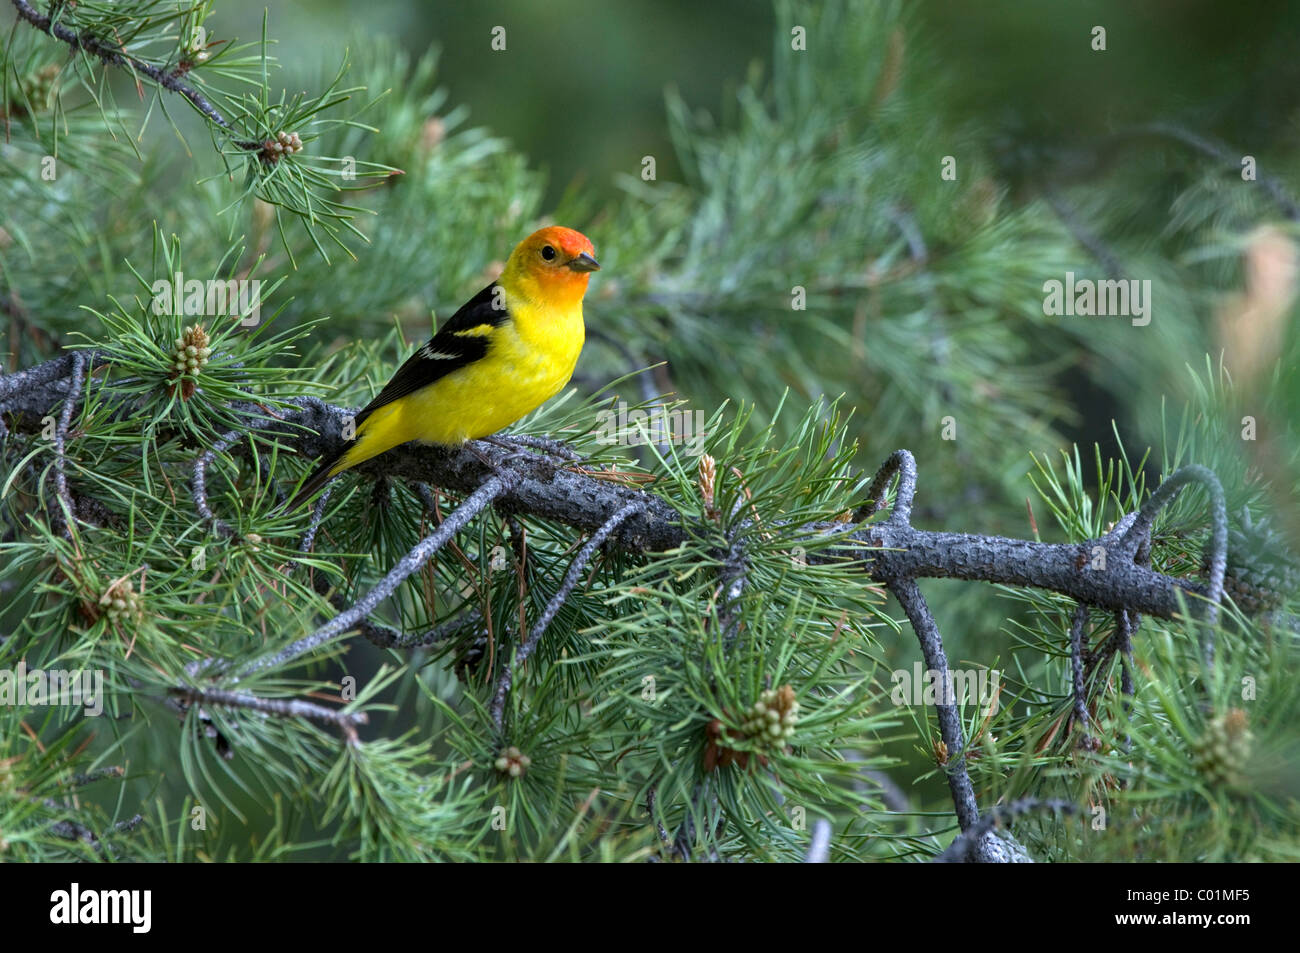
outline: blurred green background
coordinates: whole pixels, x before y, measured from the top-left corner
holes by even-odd
[[[728,85],[733,86],[754,60],[770,60],[774,19],[771,4],[763,0],[718,0],[705,4],[676,0],[624,0],[616,3],[556,4],[523,0],[465,3],[377,0],[361,4],[340,0],[267,4],[251,0],[220,3],[215,23],[227,26],[242,39],[257,36],[263,9],[270,9],[270,32],[280,39],[279,56],[289,78],[304,57],[314,65],[322,56],[329,62],[351,33],[390,34],[416,57],[434,46],[440,51],[440,80],[452,104],[471,108],[471,121],[511,140],[548,173],[548,207],[573,183],[609,196],[614,173],[639,174],[642,155],[656,156],[660,178],[680,179],[680,169],[669,142],[664,106],[664,88],[674,85],[689,104],[716,110]],[[491,49],[493,28],[505,27],[506,51]]]
[[[638,174],[641,155],[656,155],[661,178],[676,179],[680,171],[668,138],[663,91],[674,86],[689,105],[718,113],[748,70],[772,62],[773,8],[767,0],[631,0],[574,6],[511,0],[463,4],[417,0],[317,0],[269,4],[271,28],[290,89],[323,58],[330,63],[352,33],[393,35],[413,54],[440,49],[440,76],[452,103],[470,106],[472,121],[510,139],[548,173],[551,205],[571,182],[609,195],[614,173]],[[1264,138],[1295,143],[1299,133],[1300,59],[1294,52],[1300,32],[1300,4],[1269,0],[1241,7],[1216,0],[1085,0],[1066,4],[1005,0],[976,4],[956,0],[915,0],[914,7],[936,63],[964,77],[944,104],[954,117],[1015,125],[1028,134],[1021,143],[1066,146],[1103,134],[1118,124],[1158,118],[1194,120],[1197,128],[1246,145]],[[227,0],[218,5],[215,24],[246,40],[257,36],[265,3],[257,0]],[[1093,25],[1106,26],[1108,51],[1094,54],[1087,41]],[[494,26],[506,27],[507,50],[497,53],[489,46]]]

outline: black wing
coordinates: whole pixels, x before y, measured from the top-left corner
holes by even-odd
[[[488,327],[499,327],[510,318],[504,304],[504,297],[496,283],[491,283],[458,310],[437,332],[434,336],[404,363],[376,397],[357,414],[356,421],[357,426],[377,409],[432,383],[444,376],[483,358],[487,353],[489,341],[482,333],[465,333]]]

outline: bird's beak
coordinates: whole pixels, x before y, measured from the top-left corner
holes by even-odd
[[[584,252],[567,262],[567,267],[578,272],[590,272],[599,270],[601,265],[590,255]]]

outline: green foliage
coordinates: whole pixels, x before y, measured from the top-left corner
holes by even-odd
[[[1016,189],[986,127],[935,108],[960,84],[902,2],[778,3],[774,51],[711,116],[670,93],[666,109],[685,180],[618,179],[620,198],[599,203],[575,188],[544,210],[545,181],[523,154],[447,101],[432,52],[415,58],[383,39],[293,60],[282,82],[271,70],[268,34],[243,45],[220,36],[211,2],[41,3],[78,34],[121,37],[144,66],[186,79],[225,123],[140,72],[143,97],[101,60],[18,23],[0,56],[9,138],[0,149],[0,299],[11,371],[71,348],[96,358],[61,458],[78,519],[67,533],[49,427],[8,418],[0,453],[0,670],[87,670],[102,675],[104,718],[67,706],[0,704],[0,858],[20,860],[799,860],[818,818],[832,822],[834,860],[928,858],[956,833],[933,705],[893,697],[917,656],[913,631],[816,525],[842,525],[889,451],[908,446],[920,464],[917,524],[1029,536],[1022,498],[1044,542],[1095,540],[1184,463],[1208,465],[1223,483],[1232,520],[1227,593],[1211,667],[1199,649],[1208,624],[1144,618],[1126,663],[1113,613],[1088,613],[1087,725],[1078,722],[1071,690],[1070,600],[1055,592],[935,582],[935,609],[952,666],[1001,675],[996,700],[960,700],[968,763],[981,808],[1026,797],[1062,797],[1082,807],[1082,819],[1023,818],[1014,831],[1037,860],[1283,860],[1297,857],[1295,631],[1297,332],[1284,322],[1278,362],[1236,382],[1208,351],[1218,302],[1243,279],[1236,261],[1272,208],[1261,196],[1218,188],[1196,154],[1180,153],[1173,213],[1149,230],[1126,201],[1153,172],[1125,167],[1052,191],[1054,200]],[[285,649],[363,595],[463,500],[460,493],[348,473],[335,485],[312,546],[301,545],[308,515],[275,513],[276,498],[311,467],[266,430],[289,400],[310,395],[355,408],[370,400],[413,345],[491,277],[492,264],[541,221],[555,219],[591,233],[603,266],[586,299],[590,338],[573,388],[510,429],[517,434],[562,437],[599,478],[642,489],[680,512],[686,541],[662,554],[599,551],[514,680],[499,725],[492,709],[498,679],[561,585],[583,541],[559,522],[485,509],[370,617],[402,634],[439,633],[420,649],[381,649],[354,634],[302,660],[240,671]],[[1045,315],[1042,283],[1065,275],[1105,277],[1074,221],[1087,221],[1134,277],[1152,279],[1162,316],[1151,324]],[[1209,530],[1203,489],[1188,488],[1157,517],[1151,568],[1178,576],[1201,576]],[[202,281],[261,280],[261,313],[155,308],[158,284],[180,274]],[[623,408],[702,412],[698,442],[658,442],[644,423],[612,436],[599,422]],[[329,723],[200,699],[203,690],[315,704],[358,720]],[[1061,432],[1083,418],[1117,444],[1067,452]],[[206,453],[207,503],[228,532],[195,510],[195,462]],[[1116,411],[1110,416],[1070,391],[1081,380]],[[297,134],[303,151],[269,150],[281,135]],[[807,29],[807,50],[790,48],[794,25]],[[958,159],[955,182],[939,177],[947,155]],[[1258,422],[1261,440],[1243,439],[1244,417]]]

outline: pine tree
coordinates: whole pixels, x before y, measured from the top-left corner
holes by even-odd
[[[432,55],[415,60],[372,39],[298,96],[282,93],[264,34],[252,44],[222,36],[211,2],[12,0],[17,21],[1,56],[7,138],[0,148],[0,310],[8,324],[0,392],[0,856],[5,859],[720,860],[1277,860],[1297,857],[1296,691],[1297,479],[1294,200],[1279,177],[1241,180],[1231,148],[1173,123],[1129,131],[1170,145],[1165,182],[1184,186],[1156,241],[1125,226],[1124,210],[1139,160],[1058,182],[1052,157],[1006,144],[935,106],[957,85],[902,2],[779,2],[769,75],[756,71],[714,121],[668,98],[684,182],[633,181],[607,206],[568,195],[553,209],[526,157],[446,104]],[[349,416],[514,243],[542,220],[587,224],[604,265],[587,298],[589,341],[572,389],[509,430],[508,447],[401,447],[338,479],[309,513],[277,511],[314,459],[346,439]],[[1201,322],[1056,316],[1044,306],[1045,284],[1070,273],[1087,281],[1146,275],[1162,311]],[[1060,424],[1081,413],[1062,380],[1072,368],[1119,407],[1113,454],[1067,446]]]

